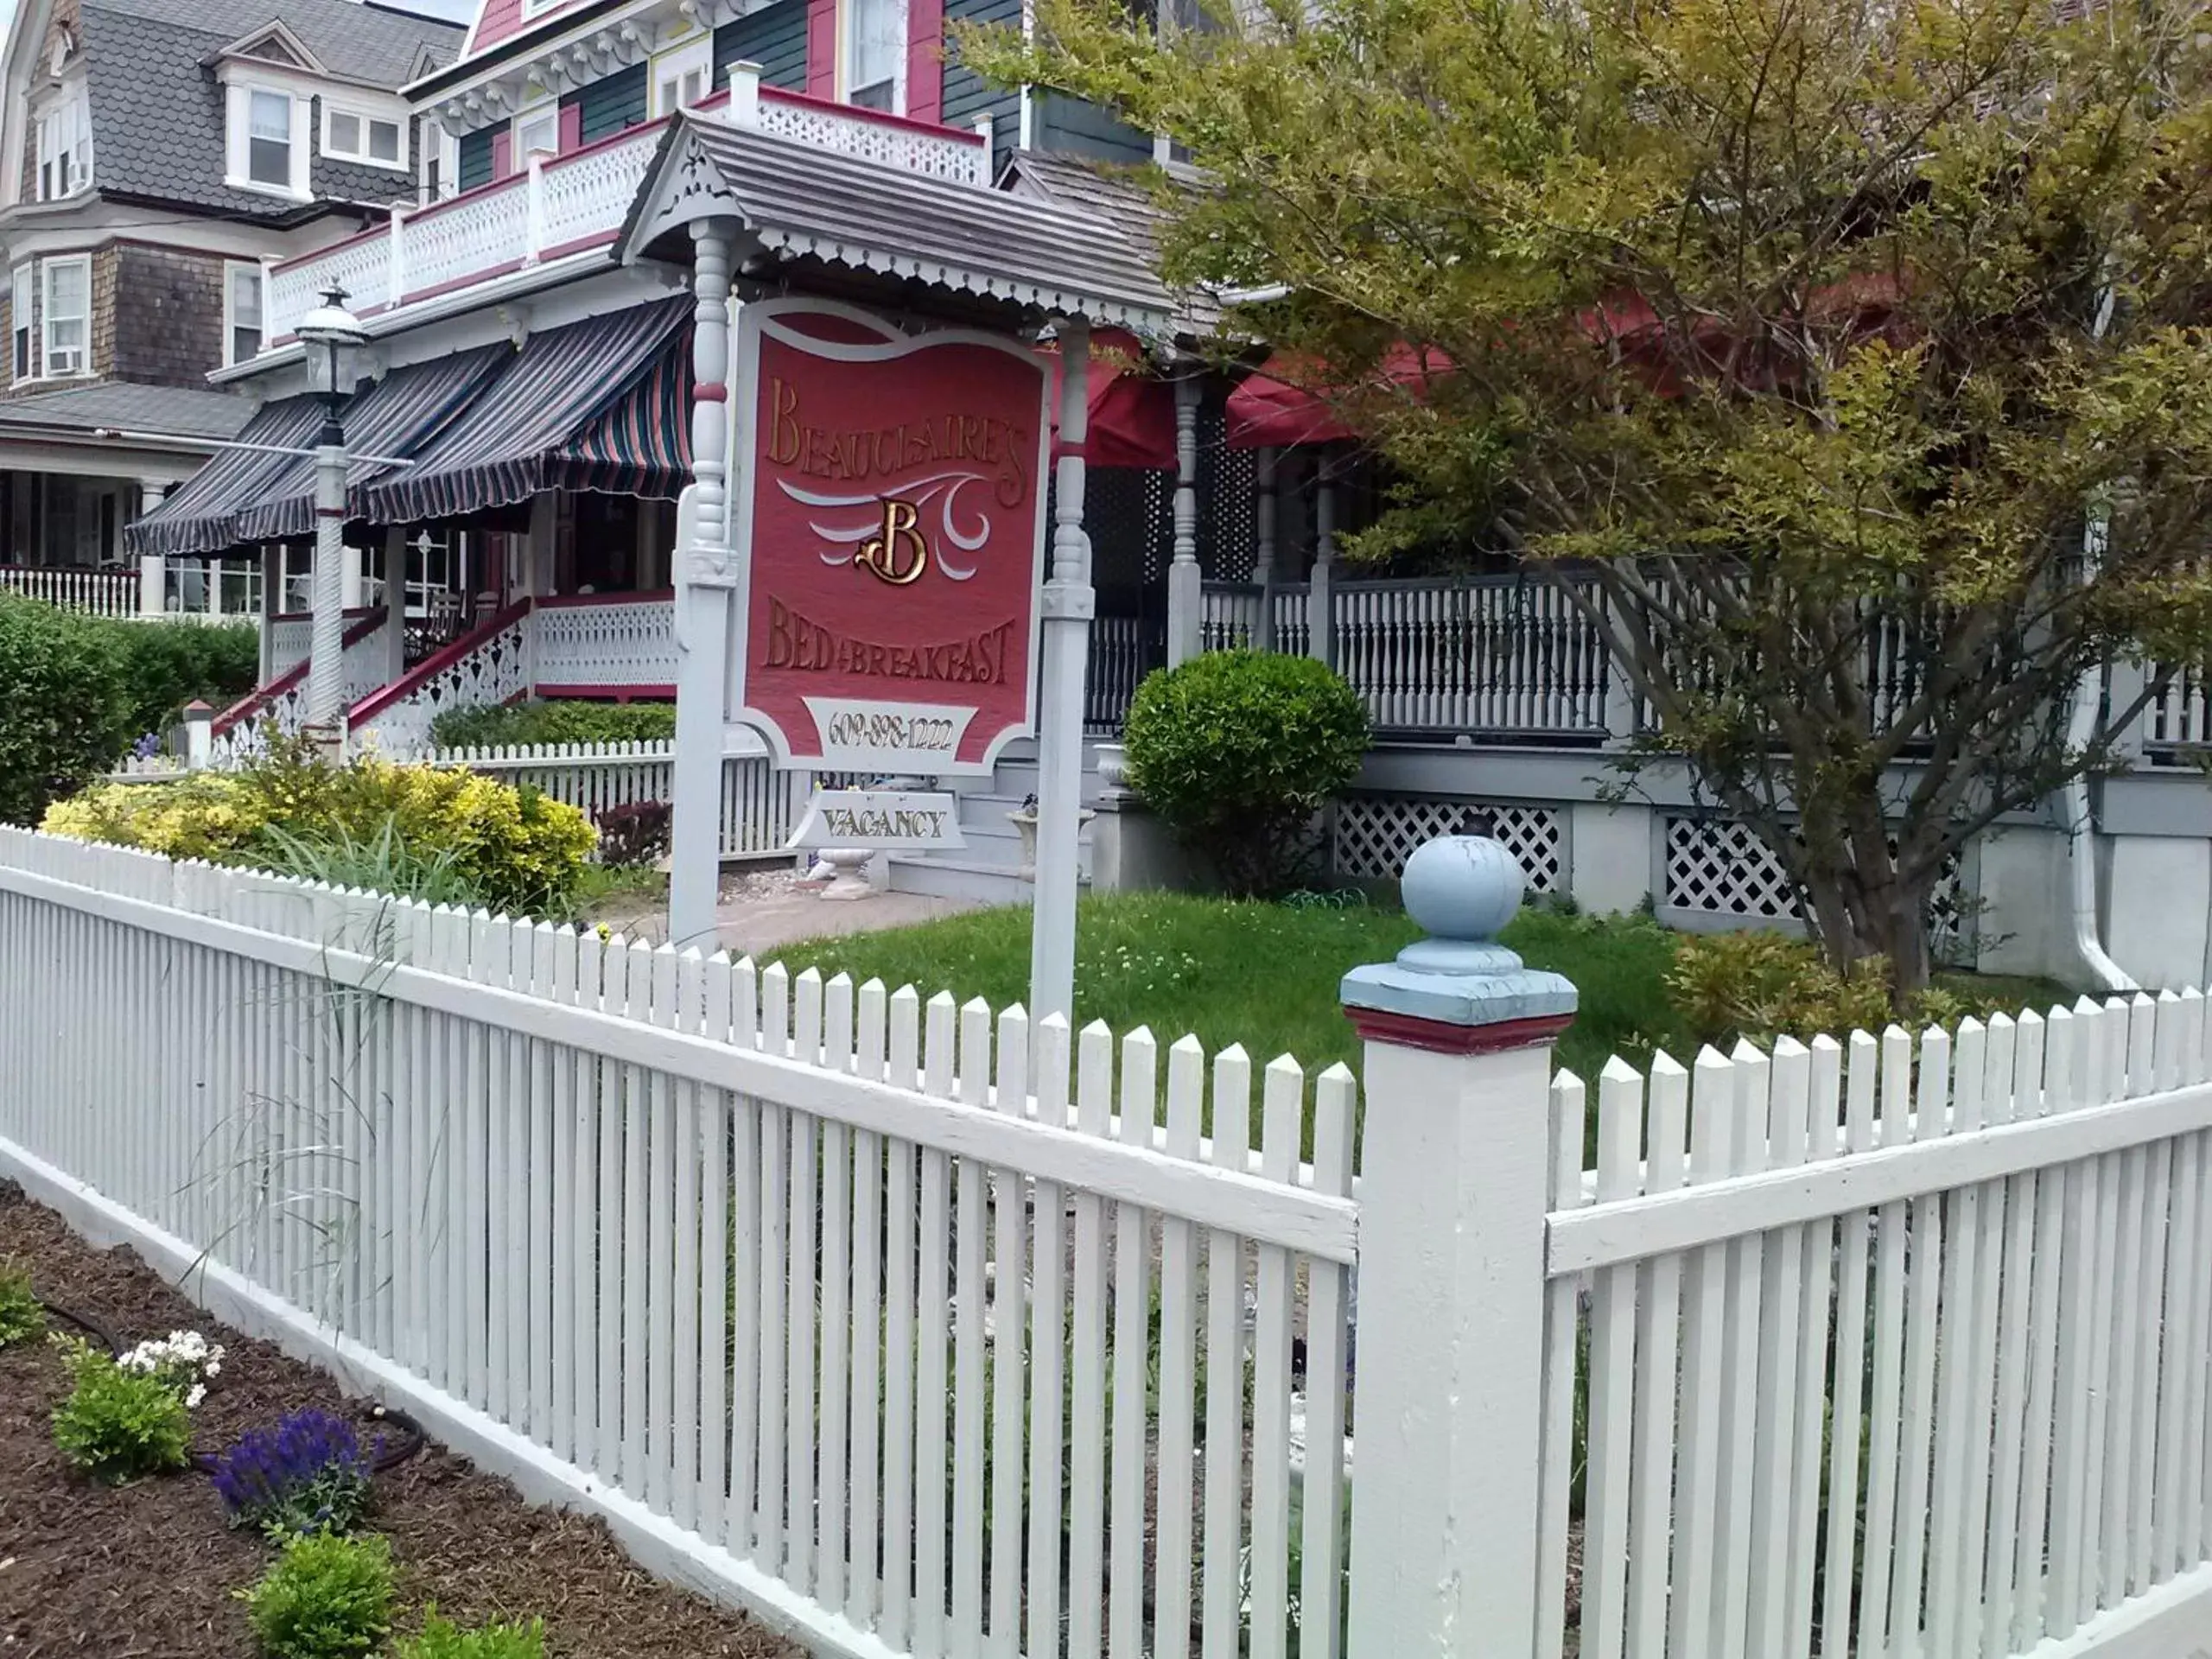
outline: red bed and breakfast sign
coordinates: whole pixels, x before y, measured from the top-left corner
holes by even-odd
[[[732,717],[760,728],[783,763],[937,776],[988,773],[1001,746],[1033,729],[1038,592],[1043,574],[1049,372],[1047,361],[1008,339],[963,330],[904,334],[865,313],[822,301],[755,302],[741,312],[734,520],[741,647],[733,654]]]

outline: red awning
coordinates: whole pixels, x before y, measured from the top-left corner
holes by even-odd
[[[1173,470],[1177,465],[1173,395],[1171,384],[1143,371],[1143,350],[1135,337],[1120,329],[1094,331],[1087,379],[1088,423],[1084,454],[1090,466]],[[1059,378],[1056,355],[1053,381],[1054,410],[1058,410]]]
[[[1269,361],[1285,365],[1285,375],[1256,371],[1238,385],[1227,400],[1227,442],[1231,448],[1244,448],[1290,446],[1350,439],[1357,435],[1340,418],[1326,391],[1318,385],[1321,375],[1315,365],[1279,357]],[[1451,359],[1433,347],[1418,348],[1402,342],[1387,351],[1377,372],[1381,378],[1401,387],[1418,390],[1432,376],[1450,372]]]

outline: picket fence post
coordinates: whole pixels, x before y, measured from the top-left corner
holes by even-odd
[[[1455,1654],[1526,1656],[1535,1652],[1539,1606],[1536,1549],[1545,1339],[1545,1227],[1549,1192],[1551,1047],[1576,1008],[1575,988],[1558,975],[1529,969],[1494,938],[1521,904],[1524,877],[1512,854],[1488,836],[1452,836],[1427,842],[1408,860],[1402,883],[1406,910],[1427,935],[1389,963],[1356,969],[1342,982],[1341,1001],[1365,1042],[1366,1116],[1362,1151],[1359,1351],[1379,1361],[1362,1367],[1353,1400],[1357,1463],[1352,1493],[1349,1659]]]

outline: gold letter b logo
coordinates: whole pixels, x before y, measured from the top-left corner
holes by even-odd
[[[914,505],[900,499],[885,499],[882,533],[861,544],[855,562],[889,584],[906,586],[917,581],[927,568],[930,553],[925,541],[916,527],[918,515]]]

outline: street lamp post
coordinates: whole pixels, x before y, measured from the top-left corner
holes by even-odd
[[[305,347],[305,361],[311,389],[326,397],[326,416],[315,447],[315,536],[311,587],[312,625],[305,721],[319,745],[334,759],[343,748],[343,528],[346,512],[347,455],[340,412],[353,389],[354,358],[366,337],[357,318],[345,308],[346,291],[334,285],[322,292],[321,303],[301,320],[295,331]]]

